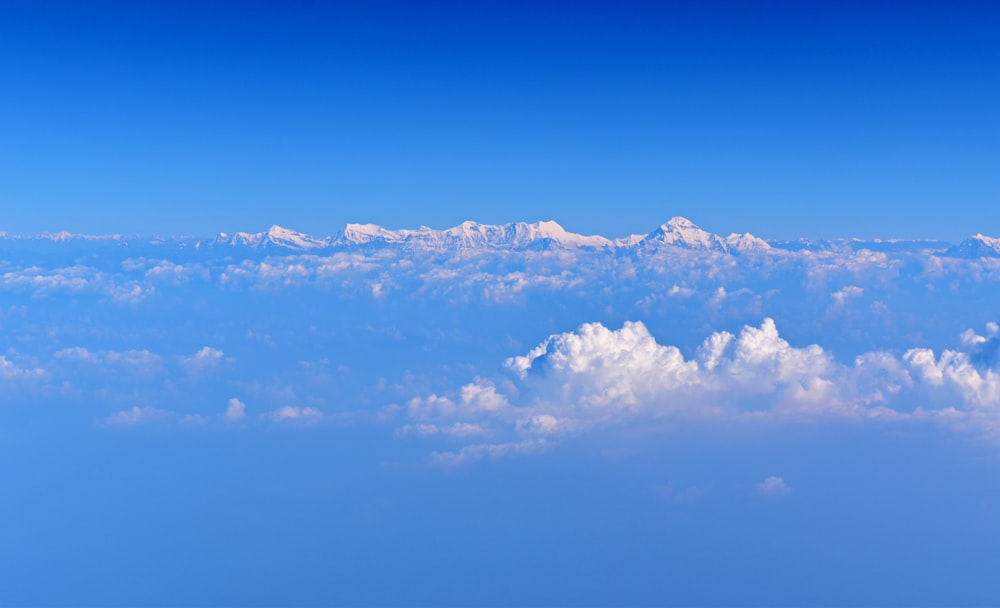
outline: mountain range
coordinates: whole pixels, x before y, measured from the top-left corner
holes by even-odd
[[[338,235],[319,237],[275,225],[263,232],[219,233],[215,238],[203,239],[190,237],[146,238],[115,235],[83,235],[64,232],[34,236],[9,235],[0,231],[0,247],[47,243],[105,244],[120,247],[173,244],[185,248],[218,250],[227,248],[279,253],[321,253],[326,251],[390,247],[439,252],[466,250],[524,251],[561,249],[636,253],[640,255],[675,250],[686,250],[738,255],[755,255],[800,251],[862,250],[885,251],[924,251],[939,256],[971,259],[1000,257],[1000,239],[977,234],[956,245],[931,240],[880,240],[836,239],[815,241],[803,239],[792,241],[766,240],[749,233],[722,236],[705,231],[685,217],[672,218],[651,232],[613,239],[597,235],[583,235],[570,232],[554,221],[518,222],[499,225],[482,224],[470,221],[442,230],[427,228],[392,230],[373,224],[348,224]]]

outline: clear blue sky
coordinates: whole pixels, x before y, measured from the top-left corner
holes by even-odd
[[[349,221],[370,221],[393,227],[445,227],[467,219],[489,222],[556,219],[572,230],[617,236],[651,229],[673,215],[684,215],[716,233],[749,230],[767,237],[894,236],[960,239],[976,231],[1000,236],[1000,11],[992,2],[878,3],[594,2],[204,2],[151,2],[7,2],[0,10],[0,229],[16,233],[55,230],[209,234],[219,230],[262,229],[275,222],[313,233],[333,233]]]

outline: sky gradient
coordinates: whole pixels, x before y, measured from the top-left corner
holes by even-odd
[[[1000,9],[995,2],[0,1],[0,606],[1000,606]],[[443,229],[470,220],[506,227],[390,232],[361,228],[329,241],[270,227],[273,223],[322,237],[351,222]],[[11,235],[61,231],[126,234],[124,238],[12,238]],[[782,238],[935,238],[943,241],[782,241]]]
[[[347,222],[373,222],[393,227],[447,227],[468,219],[491,223],[556,219],[572,231],[618,236],[649,231],[673,215],[685,215],[717,234],[748,230],[769,238],[904,237],[960,240],[973,233],[1000,234],[1000,36],[1000,11],[988,3],[832,3],[821,6],[786,3],[592,3],[326,2],[93,3],[21,2],[0,7],[0,198],[5,209],[0,229],[15,233],[54,231],[196,234],[265,228],[275,223],[318,234],[335,233]]]

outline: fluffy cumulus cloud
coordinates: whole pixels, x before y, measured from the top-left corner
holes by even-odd
[[[526,355],[509,359],[505,366],[518,376],[533,407],[552,408],[578,419],[592,412],[635,412],[658,413],[694,412],[715,416],[737,404],[749,410],[762,396],[777,407],[813,405],[824,408],[842,407],[845,400],[839,387],[847,383],[851,370],[839,364],[819,346],[794,347],[781,337],[773,320],[766,318],[759,327],[746,326],[738,335],[719,331],[708,337],[691,358],[686,358],[678,347],[659,344],[641,322],[627,322],[621,329],[611,330],[599,323],[585,324],[576,331],[552,336]]]
[[[508,360],[506,366],[527,382],[541,399],[573,403],[582,408],[608,407],[629,408],[665,392],[689,386],[696,382],[697,363],[686,360],[676,347],[658,345],[643,324],[635,321],[614,332],[598,323],[585,324],[576,332],[552,336],[526,355]]]
[[[856,357],[852,363],[842,363],[819,345],[794,346],[780,335],[775,321],[766,317],[758,326],[748,325],[736,334],[723,331],[713,333],[688,357],[676,346],[660,344],[641,322],[626,322],[619,330],[588,322],[575,331],[552,335],[524,355],[508,359],[503,366],[509,377],[503,382],[479,378],[450,394],[412,398],[405,413],[422,426],[405,425],[405,434],[434,435],[450,434],[445,429],[470,428],[496,439],[496,443],[475,443],[457,451],[436,454],[437,463],[455,464],[525,452],[542,441],[609,425],[680,416],[733,419],[813,420],[819,417],[890,420],[929,419],[961,424],[1000,436],[1000,370],[988,355],[998,330],[992,323],[983,335],[967,332],[962,339],[970,351],[910,349],[900,354],[876,351]],[[763,481],[773,494],[784,487],[779,477]]]

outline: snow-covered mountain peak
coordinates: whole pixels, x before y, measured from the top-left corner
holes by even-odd
[[[977,233],[977,234],[970,238],[983,242],[983,243],[995,248],[1000,248],[1000,238],[992,237],[987,236],[981,233]]]
[[[317,238],[304,233],[299,232],[276,225],[274,225],[267,231],[267,240],[271,243],[278,246],[294,249],[300,249],[304,250],[317,249],[328,247],[330,243],[328,239]]]
[[[567,231],[564,227],[554,220],[548,220],[525,225],[527,229],[535,240],[544,240],[564,246],[595,248],[603,248],[612,246],[613,242],[605,237],[596,235],[583,235]]]
[[[538,229],[539,233],[554,236],[563,236],[570,234],[557,222],[553,220],[547,220],[543,221],[540,221],[534,224]]]
[[[759,252],[768,251],[772,249],[771,245],[764,240],[759,238],[748,232],[743,234],[731,233],[725,240],[727,244],[733,251],[746,252]]]
[[[949,257],[967,258],[972,259],[986,257],[1000,257],[1000,238],[991,237],[978,233],[955,246],[950,248],[942,255]]]
[[[678,216],[672,218],[657,229],[647,235],[638,245],[646,247],[656,247],[667,245],[691,249],[700,249],[724,251],[728,251],[729,247],[725,240],[717,235],[705,231],[686,218]]]
[[[430,235],[436,233],[459,238],[470,238],[478,240],[484,237],[491,229],[497,227],[482,224],[472,221],[464,221],[458,225],[439,232],[429,228],[422,228],[420,232]]]
[[[367,244],[376,242],[401,244],[411,248],[438,250],[457,249],[503,249],[507,250],[541,248],[554,246],[567,247],[602,248],[613,245],[610,240],[599,236],[586,236],[568,232],[555,221],[544,221],[533,223],[518,222],[500,225],[483,224],[472,221],[467,221],[441,231],[423,227],[417,230],[389,230],[373,224],[347,224],[340,242],[347,244]]]
[[[240,231],[232,234],[225,232],[220,232],[216,238],[208,244],[217,245],[223,245],[245,247],[257,249],[275,247],[296,250],[312,250],[325,248],[330,246],[330,240],[315,237],[276,225],[265,232],[252,233]]]
[[[394,232],[375,224],[366,224],[348,223],[345,228],[342,234],[342,241],[349,244],[367,244],[380,239],[386,240],[390,240]]]
[[[673,230],[675,231],[687,229],[700,229],[692,221],[682,216],[674,216],[660,227],[664,230]]]

